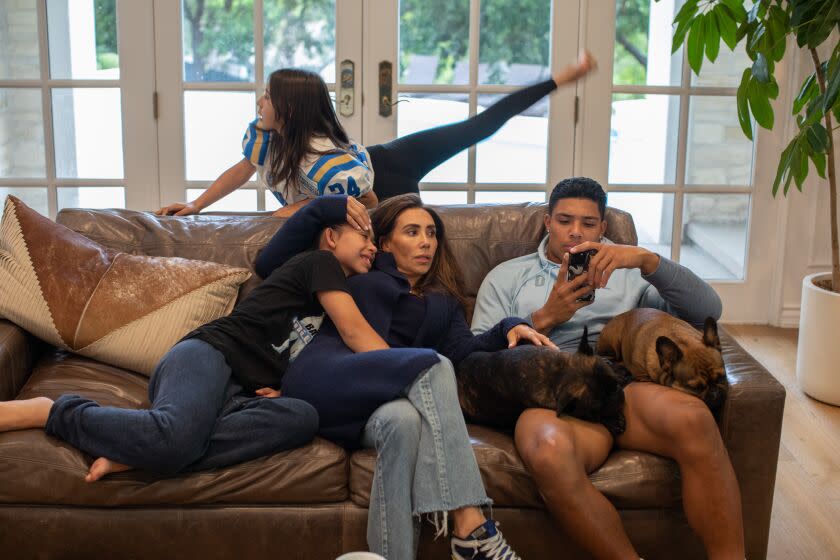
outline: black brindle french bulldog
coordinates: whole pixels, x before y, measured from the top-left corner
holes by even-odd
[[[576,353],[570,353],[543,346],[524,345],[496,352],[475,352],[460,363],[457,372],[460,403],[467,419],[473,422],[503,429],[513,428],[520,414],[527,408],[548,408],[557,412],[558,417],[565,414],[579,419],[602,424],[614,435],[623,434],[625,427],[623,408],[624,399],[622,377],[629,374],[623,368],[614,366],[602,358],[596,356],[588,342],[586,328]]]

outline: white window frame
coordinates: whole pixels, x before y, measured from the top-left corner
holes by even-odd
[[[158,126],[158,140],[160,160],[159,205],[187,200],[186,189],[206,189],[213,180],[186,180],[184,116],[184,91],[230,91],[253,92],[257,99],[265,89],[265,75],[270,69],[264,68],[263,37],[263,7],[265,0],[254,0],[254,31],[255,51],[254,82],[185,82],[183,78],[183,52],[181,0],[154,0],[155,6],[154,14],[157,55],[157,90],[160,115]],[[351,137],[359,140],[362,136],[361,84],[363,77],[361,50],[362,0],[336,0],[336,77],[341,76],[338,67],[341,61],[348,59],[355,63],[355,113],[349,117],[339,117]],[[241,188],[257,191],[257,211],[265,210],[265,188],[253,178]],[[328,84],[329,91],[335,91],[336,84]],[[236,161],[233,153],[231,164]]]
[[[407,93],[452,93],[469,95],[469,116],[475,115],[478,95],[514,92],[523,86],[478,84],[480,0],[470,0],[469,83],[465,85],[419,85],[398,83],[399,68],[398,57],[399,2],[394,0],[364,0],[366,14],[364,32],[364,67],[370,70],[366,72],[365,91],[367,99],[378,99],[378,66],[382,60],[391,62],[394,76],[393,91],[394,97]],[[476,181],[476,146],[468,148],[468,174],[466,183],[426,182],[420,184],[422,192],[453,191],[467,193],[467,203],[475,203],[475,191],[543,191],[547,195],[558,181],[572,174],[575,146],[574,129],[576,88],[569,85],[550,93],[546,183],[480,183]],[[551,48],[549,67],[553,74],[577,58],[578,48],[578,23],[580,2],[576,0],[546,0],[551,2]],[[365,145],[388,142],[397,136],[397,121],[401,104],[394,105],[392,115],[385,117],[379,116],[377,103],[369,103],[364,108]]]
[[[598,3],[597,9],[588,2],[581,2],[581,41],[599,61],[599,71],[581,83],[581,121],[576,133],[578,149],[575,154],[575,174],[595,178],[610,192],[639,192],[674,193],[675,199],[671,255],[665,255],[678,259],[681,240],[682,218],[682,197],[686,194],[703,193],[726,194],[748,193],[751,197],[744,276],[743,280],[711,280],[711,284],[722,298],[724,305],[723,321],[739,323],[766,323],[775,317],[771,293],[777,293],[780,282],[780,272],[774,268],[778,229],[775,225],[781,222],[785,207],[773,199],[770,193],[779,154],[783,146],[784,123],[778,123],[772,132],[757,127],[753,152],[752,180],[749,188],[724,185],[685,186],[686,141],[690,96],[709,95],[732,95],[734,109],[736,88],[684,87],[691,72],[687,62],[683,60],[683,78],[680,86],[613,86],[613,54],[615,31],[615,2]],[[675,185],[612,185],[608,182],[611,106],[613,93],[660,93],[680,96],[679,134],[677,175]],[[782,90],[775,105],[778,118],[783,116],[791,98],[796,95],[792,81],[780,84]],[[784,60],[777,65],[777,76],[788,77],[788,61]]]
[[[35,187],[46,188],[48,193],[48,215],[53,218],[57,215],[57,188],[62,187],[124,187],[126,208],[147,209],[157,202],[154,190],[147,187],[157,183],[156,127],[152,109],[154,85],[154,59],[147,54],[153,47],[152,0],[117,0],[117,31],[120,77],[116,80],[86,79],[53,79],[50,75],[46,0],[36,0],[40,73],[38,79],[22,79],[0,80],[0,88],[40,89],[43,125],[46,176],[42,178],[20,178],[0,177],[0,187]],[[79,178],[57,178],[56,173],[55,148],[52,103],[52,91],[61,88],[118,88],[121,96],[121,107],[124,169],[122,178],[107,179]]]

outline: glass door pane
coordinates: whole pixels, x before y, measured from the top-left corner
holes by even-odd
[[[0,93],[0,128],[4,133],[0,134],[0,177],[47,178],[46,169],[41,90],[34,88],[1,88]]]
[[[50,74],[53,79],[81,79],[114,80],[120,78],[116,0],[47,0],[47,23],[49,48]]]
[[[317,73],[329,84],[335,83],[336,39],[336,0],[288,0],[284,2],[264,2],[263,32],[264,42],[264,55],[266,74],[277,69],[291,67],[309,70]]]
[[[154,189],[157,178],[157,151],[151,102],[154,71],[147,53],[153,49],[153,11],[151,3],[108,0],[20,0],[0,3],[0,194],[15,194],[42,213],[52,216],[64,206],[124,207],[130,200],[135,208],[143,208],[143,192]],[[127,184],[137,184],[129,197]],[[122,51],[132,54],[123,58]]]
[[[361,73],[361,57],[338,42],[337,24],[346,25],[347,35],[359,36],[361,24],[352,17],[339,17],[346,9],[361,12],[361,0],[288,0],[281,2],[250,0],[183,0],[160,7],[163,21],[156,40],[164,53],[169,45],[179,53],[175,64],[163,55],[158,58],[159,95],[167,97],[161,108],[166,114],[161,123],[162,168],[161,205],[193,199],[226,169],[242,159],[242,140],[249,123],[256,118],[256,100],[262,96],[271,71],[288,67],[302,68],[318,73],[335,96],[337,59],[354,61],[357,81]],[[239,189],[248,191],[214,205],[212,209],[271,210],[277,205],[266,196],[265,187],[255,175]],[[170,17],[178,23],[172,26]]]
[[[0,80],[21,79],[38,79],[40,75],[38,24],[38,11],[35,2],[5,2],[0,2]]]
[[[549,60],[551,31],[551,1],[512,2],[505,0],[482,0],[480,7],[480,39],[478,76],[481,84],[525,85],[550,78]]]
[[[384,116],[371,109],[365,127],[375,135],[367,143],[378,143],[437,126],[458,122],[482,112],[493,103],[524,86],[550,78],[552,69],[558,69],[576,58],[578,29],[575,23],[579,3],[557,0],[537,0],[526,4],[500,0],[459,0],[448,2],[400,0],[398,10],[375,20],[379,27],[393,16],[399,28],[394,32],[383,30],[376,39],[374,50],[378,53],[392,52],[387,38],[393,35],[398,71],[393,90],[398,100],[392,116]],[[505,123],[488,139],[453,156],[421,179],[421,190],[453,193],[464,192],[468,202],[502,202],[508,200],[544,200],[542,194],[556,181],[571,174],[574,123],[572,111],[558,110],[552,115],[548,109],[555,105],[571,110],[575,93],[572,87],[550,95]],[[381,93],[369,90],[367,96],[379,99]],[[550,153],[559,157],[564,163],[551,162]],[[378,65],[382,56],[367,60]],[[512,194],[522,189],[522,196]]]
[[[767,279],[772,277],[774,258],[757,258],[772,253],[778,231],[772,219],[753,221],[752,216],[774,216],[773,198],[755,191],[755,184],[771,184],[779,154],[773,152],[777,142],[764,131],[756,131],[756,144],[744,137],[737,120],[736,93],[742,70],[750,64],[741,47],[732,51],[723,43],[715,63],[704,60],[699,78],[688,67],[684,48],[672,54],[673,18],[684,4],[684,0],[613,1],[603,10],[589,10],[584,23],[590,47],[601,58],[613,58],[612,75],[597,74],[585,83],[581,133],[582,174],[597,178],[608,189],[608,204],[632,213],[641,245],[677,261],[711,282],[724,301],[724,320],[759,322],[769,320]],[[758,166],[758,149],[773,165]],[[605,34],[605,20],[614,26]]]

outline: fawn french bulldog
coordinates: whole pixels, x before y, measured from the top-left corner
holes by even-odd
[[[722,404],[728,392],[728,384],[722,356],[716,321],[710,317],[706,319],[702,333],[684,321],[660,310],[648,308],[637,308],[621,314],[609,321],[601,333],[597,346],[597,353],[623,365],[640,381],[651,381],[683,391],[698,397],[714,411]]]

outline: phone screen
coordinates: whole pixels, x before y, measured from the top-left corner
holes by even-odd
[[[567,278],[570,281],[579,276],[587,273],[588,271],[590,259],[597,251],[593,249],[577,253],[569,253],[569,264]],[[589,293],[577,299],[577,301],[593,301],[595,297],[595,293],[594,290]]]

